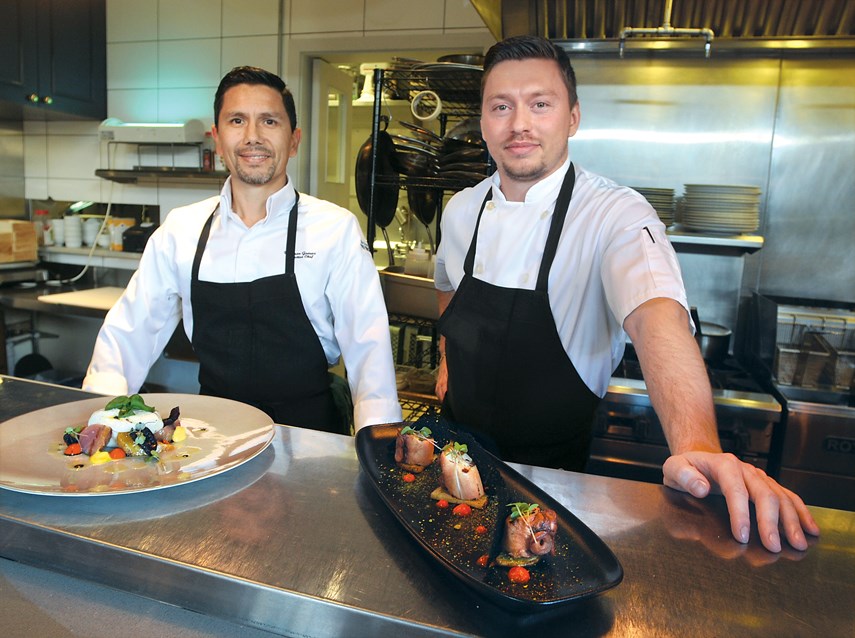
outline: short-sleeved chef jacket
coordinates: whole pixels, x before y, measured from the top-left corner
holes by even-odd
[[[219,196],[172,210],[148,242],[139,265],[124,294],[108,314],[98,336],[83,389],[110,395],[121,395],[138,389],[182,318],[187,335],[193,335],[193,320],[190,290],[192,264],[203,225],[219,202],[198,274],[201,280],[226,283],[245,282],[284,273],[286,239],[289,215],[296,196],[290,177],[286,186],[268,198],[265,218],[248,228],[233,210],[229,177]],[[386,308],[376,268],[355,216],[349,211],[324,200],[300,194],[295,261],[295,273],[304,308],[331,366],[343,355],[354,404],[354,421],[357,428],[370,424],[401,421]]]
[[[688,309],[679,263],[656,212],[640,194],[609,179],[576,167],[576,183],[548,283],[550,306],[562,344],[585,384],[598,396],[605,396],[611,375],[622,358],[627,337],[622,327],[624,319],[641,304],[653,298],[672,298]],[[498,286],[534,290],[554,206],[563,178],[571,164],[569,157],[563,167],[529,189],[524,202],[508,202],[501,191],[499,173],[454,195],[444,209],[435,272],[436,289],[447,292],[456,290],[463,276],[463,264],[473,234],[479,209],[489,188],[494,192],[482,215],[472,276]]]

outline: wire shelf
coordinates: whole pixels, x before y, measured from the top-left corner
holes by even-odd
[[[406,70],[390,69],[384,73],[384,82],[387,88],[403,99],[412,100],[418,93],[428,90],[435,92],[442,102],[442,112],[451,117],[461,117],[476,116],[480,114],[480,85],[483,72],[480,68],[463,65],[445,65],[439,63],[419,65]]]

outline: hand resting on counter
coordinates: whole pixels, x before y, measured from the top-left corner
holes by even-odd
[[[749,501],[754,502],[760,539],[764,547],[772,552],[780,552],[782,548],[779,526],[783,528],[788,543],[795,549],[806,550],[809,546],[804,532],[818,537],[820,532],[819,527],[800,497],[779,484],[761,469],[741,461],[730,453],[689,452],[668,457],[663,467],[665,486],[686,492],[702,499],[712,492],[723,494],[727,503],[730,519],[731,532],[735,539],[745,544],[749,541],[750,519]]]
[[[704,362],[690,329],[686,309],[671,299],[657,298],[643,303],[626,318],[624,326],[636,348],[651,401],[663,427],[672,456],[663,465],[664,484],[702,498],[711,493],[722,493],[727,503],[732,534],[737,541],[748,542],[750,527],[750,501],[754,503],[761,543],[771,552],[781,552],[779,525],[783,527],[787,541],[798,550],[808,549],[804,533],[819,535],[819,528],[803,502],[796,494],[784,488],[758,468],[722,451],[718,437],[712,395]]]

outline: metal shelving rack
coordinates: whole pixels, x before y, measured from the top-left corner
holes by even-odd
[[[441,177],[415,177],[402,175],[392,178],[377,175],[377,160],[378,136],[384,119],[381,115],[381,105],[384,93],[390,91],[401,99],[410,100],[421,91],[430,90],[436,92],[442,101],[442,110],[438,118],[440,126],[439,135],[445,136],[450,122],[480,115],[480,71],[460,71],[459,67],[454,68],[455,73],[449,74],[444,70],[449,67],[438,64],[425,68],[374,70],[374,97],[371,140],[372,144],[367,232],[368,245],[373,247],[375,236],[375,185],[393,185],[402,189],[439,190],[455,192],[473,184],[471,182]],[[415,362],[411,356],[407,356],[407,364],[419,367],[427,366],[432,370],[438,363],[438,338],[434,321],[399,313],[390,314],[390,320],[399,324],[404,323],[430,332],[431,345],[422,353],[421,360]],[[403,389],[399,391],[399,402],[411,421],[427,413],[439,413],[441,405],[436,395]],[[441,216],[442,198],[438,198],[435,220],[437,244],[440,240],[439,227]]]
[[[426,65],[404,70],[375,68],[373,77],[374,93],[371,140],[372,144],[367,232],[368,245],[373,247],[376,233],[375,224],[375,185],[394,185],[404,189],[436,189],[455,192],[469,186],[472,182],[440,177],[420,177],[398,176],[394,179],[377,175],[377,159],[378,137],[384,117],[380,115],[384,92],[390,91],[403,99],[410,100],[421,91],[428,90],[436,92],[442,101],[442,110],[438,118],[440,125],[439,136],[444,136],[451,120],[475,117],[480,114],[480,72],[464,70],[460,73],[460,67],[447,67],[457,72],[450,74],[442,64]],[[441,216],[441,204],[440,200],[436,217],[436,242],[440,241],[439,222]]]

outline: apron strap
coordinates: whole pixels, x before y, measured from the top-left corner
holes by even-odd
[[[476,248],[478,231],[480,224],[482,214],[488,201],[492,200],[492,185],[491,185],[481,205],[477,219],[475,229],[473,235],[464,263],[464,273],[471,277],[474,263],[474,259]]]
[[[296,240],[297,222],[299,199],[299,193],[295,190],[296,200],[290,212],[287,232],[286,255],[286,266],[285,275],[293,275],[294,271]]]
[[[198,241],[191,272],[191,281],[198,281],[198,276],[202,255],[208,240],[213,219],[220,206],[219,201],[205,223]]]
[[[575,183],[575,168],[571,161],[559,192],[553,212],[553,217],[547,239],[535,289],[545,293],[548,289],[548,281],[549,273],[557,251],[558,244],[564,225]]]

